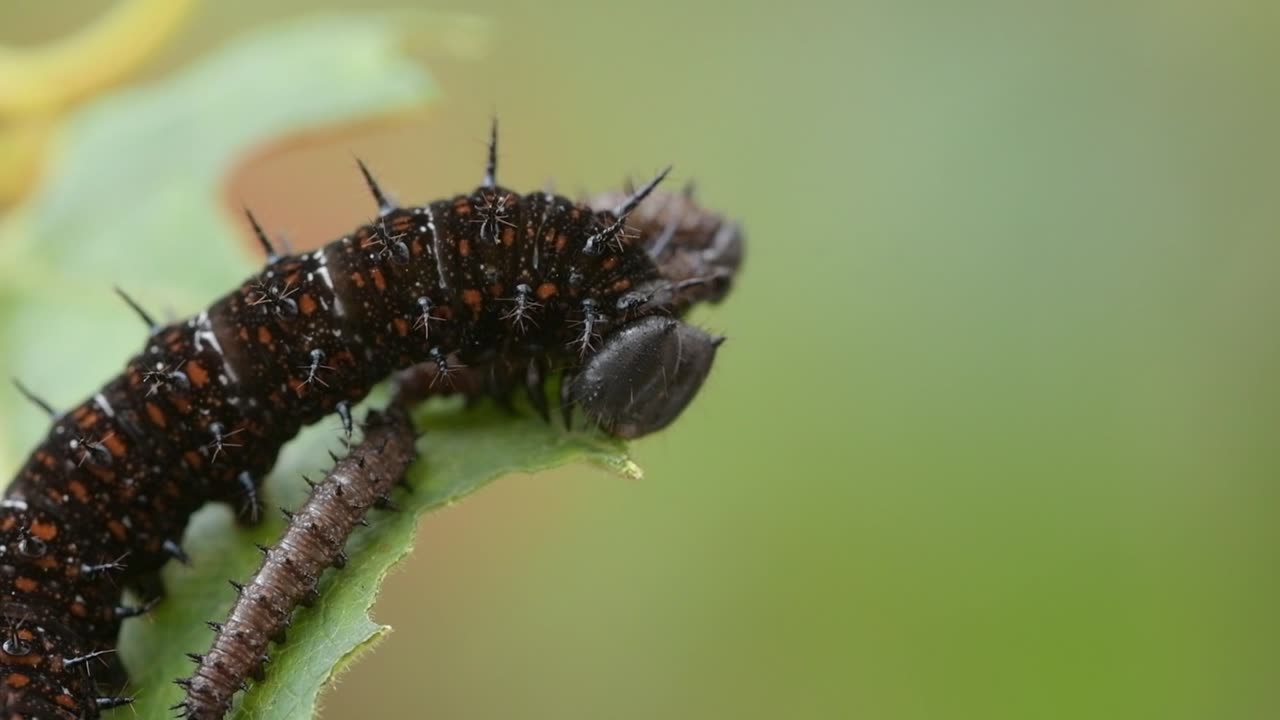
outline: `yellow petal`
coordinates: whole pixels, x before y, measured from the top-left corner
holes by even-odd
[[[49,117],[35,115],[0,124],[0,209],[18,199],[29,189],[36,179],[52,134],[53,122]]]
[[[49,112],[121,80],[144,61],[172,35],[194,5],[195,0],[123,0],[97,21],[72,35],[51,45],[29,48],[0,47],[0,116]]]

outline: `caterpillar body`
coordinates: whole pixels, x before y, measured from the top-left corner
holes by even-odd
[[[208,500],[231,503],[246,523],[260,518],[257,488],[282,446],[302,428],[336,411],[350,429],[351,406],[396,370],[427,362],[439,387],[483,377],[484,392],[505,396],[522,385],[545,413],[545,379],[563,371],[564,401],[615,436],[636,437],[668,425],[693,398],[711,367],[720,340],[678,319],[692,304],[722,299],[741,260],[742,235],[735,224],[717,219],[713,233],[649,221],[638,232],[629,221],[666,173],[600,210],[551,193],[519,194],[496,184],[496,123],[484,183],[469,193],[413,207],[395,206],[361,163],[360,168],[379,207],[376,219],[311,253],[280,254],[250,217],[268,259],[266,267],[191,319],[165,326],[150,321],[149,341],[120,374],[79,405],[55,418],[51,429],[18,472],[0,503],[0,703],[6,718],[92,718],[131,699],[108,689],[124,680],[113,650],[121,621],[145,612],[152,605],[121,606],[122,587],[143,584],[170,558],[186,560],[180,542],[190,515]]]

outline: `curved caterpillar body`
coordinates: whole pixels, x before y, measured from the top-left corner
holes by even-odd
[[[428,362],[397,374],[392,412],[372,417],[363,442],[319,484],[313,484],[311,497],[301,510],[289,516],[289,526],[275,546],[263,550],[266,555],[258,572],[245,585],[233,584],[238,596],[224,623],[209,623],[215,634],[209,652],[189,657],[198,665],[192,676],[174,681],[185,689],[186,697],[174,709],[190,720],[215,720],[228,714],[235,694],[265,676],[268,644],[283,639],[297,605],[306,604],[321,574],[329,567],[341,568],[345,563],[344,542],[374,500],[390,501],[386,497],[403,476],[413,451],[411,429],[401,409],[435,395],[459,393],[473,399],[492,394],[505,401],[504,393],[517,385],[522,367],[510,360],[450,371],[448,385],[441,384],[439,368]],[[628,221],[651,255],[682,263],[683,270],[668,273],[675,283],[706,277],[722,296],[740,260],[740,232],[736,226],[694,204],[688,191],[680,194],[656,193]],[[593,197],[593,207],[610,207],[626,200],[626,193]],[[367,461],[375,445],[382,462]],[[673,370],[672,377],[687,377]]]
[[[260,515],[256,489],[281,448],[301,428],[337,411],[350,426],[350,406],[396,369],[428,361],[443,387],[458,373],[487,377],[487,391],[502,395],[521,385],[545,408],[544,380],[553,370],[566,372],[567,400],[607,430],[631,438],[663,427],[692,399],[714,358],[718,339],[673,319],[695,303],[722,298],[740,258],[741,237],[734,227],[727,243],[687,239],[685,245],[632,231],[627,221],[666,173],[607,210],[597,210],[548,193],[517,194],[495,184],[496,131],[484,184],[470,193],[416,207],[395,207],[360,165],[380,209],[376,220],[310,254],[278,255],[254,221],[253,225],[269,257],[267,267],[187,322],[153,327],[147,344],[122,372],[85,402],[60,416],[7,489],[0,508],[0,705],[5,718],[92,718],[131,699],[98,690],[122,678],[112,654],[121,621],[148,608],[119,606],[122,586],[143,584],[168,558],[186,559],[178,543],[191,513],[209,500],[233,503],[248,522]]]
[[[310,497],[300,510],[289,516],[289,527],[274,547],[264,549],[263,564],[248,584],[236,587],[238,597],[224,624],[210,623],[215,632],[214,644],[206,654],[191,656],[199,665],[192,677],[177,681],[187,693],[183,702],[173,708],[191,720],[216,720],[225,716],[237,691],[251,678],[262,679],[269,643],[283,638],[295,608],[313,596],[320,577],[330,566],[341,567],[346,560],[343,550],[346,540],[372,507],[387,503],[387,494],[402,480],[414,456],[415,433],[405,409],[394,405],[383,414],[371,414],[365,425],[365,439],[345,458],[338,461],[322,483],[314,485]]]

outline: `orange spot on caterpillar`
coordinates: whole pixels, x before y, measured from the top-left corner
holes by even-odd
[[[462,293],[462,297],[465,304],[473,310],[473,312],[479,313],[483,306],[483,296],[477,289],[465,289]]]
[[[187,376],[196,387],[203,387],[207,385],[209,381],[209,373],[196,360],[189,360],[186,364],[185,368]]]
[[[112,434],[102,439],[102,444],[106,447],[113,457],[118,458],[124,457],[128,449],[120,436],[116,434]]]
[[[153,402],[146,402],[145,409],[147,414],[152,423],[162,428],[167,427],[167,419],[162,409]]]
[[[68,487],[73,495],[76,497],[79,502],[85,503],[90,499],[90,494],[84,484],[84,483],[78,480],[72,480],[68,482]]]
[[[58,527],[54,523],[37,520],[32,520],[28,529],[30,535],[45,541],[51,541],[58,536]]]

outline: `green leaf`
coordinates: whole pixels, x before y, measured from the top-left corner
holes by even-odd
[[[118,371],[143,342],[143,327],[110,293],[118,283],[158,314],[195,312],[248,274],[258,262],[239,241],[238,218],[226,217],[218,195],[228,169],[256,146],[288,134],[410,110],[437,95],[426,69],[405,55],[405,37],[432,37],[464,55],[483,43],[484,26],[471,17],[400,13],[390,16],[357,15],[319,18],[254,32],[152,86],[104,96],[67,118],[45,186],[3,219],[0,234],[0,375],[20,377],[60,408],[78,401]],[[353,540],[346,570],[326,576],[321,602],[301,614],[263,682],[244,700],[241,718],[297,718],[310,716],[322,684],[387,630],[369,620],[367,611],[387,570],[410,550],[417,516],[469,494],[500,475],[586,460],[634,478],[639,472],[615,441],[556,430],[538,420],[515,418],[489,410],[465,412],[447,404],[421,410],[418,420],[429,431],[410,479],[417,491],[401,500],[405,512],[381,515]],[[248,531],[235,526],[227,507],[209,506],[195,515],[185,541],[193,566],[168,565],[163,573],[169,597],[152,616],[126,623],[120,648],[138,702],[113,713],[118,718],[168,718],[181,690],[170,682],[191,672],[183,653],[204,651],[211,640],[204,621],[223,617],[233,598],[227,579],[247,579],[260,561],[254,542],[273,543],[284,525],[276,519]],[[291,443],[264,489],[266,505],[296,507],[303,499],[299,471],[315,471],[328,458],[325,449],[341,450],[335,423],[326,421]],[[48,426],[44,417],[5,385],[0,390],[0,469],[10,474]]]

